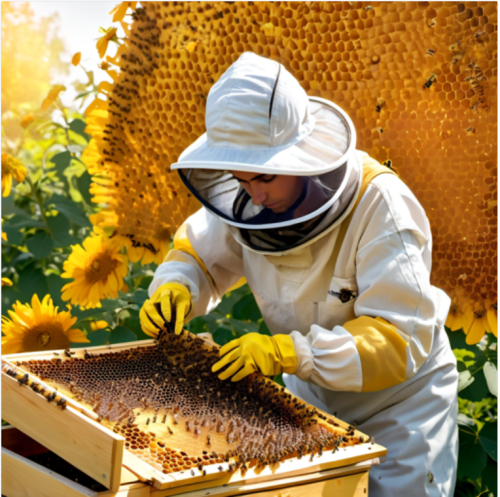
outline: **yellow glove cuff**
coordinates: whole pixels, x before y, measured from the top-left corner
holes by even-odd
[[[297,367],[297,358],[294,345],[292,338],[289,335],[279,334],[272,337],[281,366],[282,372],[289,374],[295,374]]]

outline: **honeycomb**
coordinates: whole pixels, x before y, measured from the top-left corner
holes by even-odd
[[[319,454],[326,450],[367,442],[361,433],[330,416],[326,416],[294,396],[284,388],[256,372],[237,383],[219,380],[210,368],[219,358],[218,347],[205,344],[204,340],[184,330],[180,336],[164,331],[155,346],[136,348],[113,352],[104,351],[98,354],[83,353],[81,357],[69,351],[46,360],[34,360],[14,362],[15,369],[5,362],[3,371],[63,408],[67,405],[67,398],[75,400],[98,415],[102,424],[125,437],[125,447],[159,471],[169,473],[189,470],[194,476],[197,470],[204,475],[204,465],[219,464],[219,471],[239,469],[244,472],[251,466],[273,464],[290,457]],[[53,390],[43,389],[26,371],[40,379]],[[224,469],[221,463],[229,463]]]
[[[126,238],[130,250],[137,248],[134,257],[161,262],[161,243],[199,206],[169,167],[184,149],[205,131],[204,114],[208,91],[223,73],[246,50],[279,61],[295,76],[309,95],[326,98],[340,105],[351,117],[358,132],[358,147],[380,162],[390,160],[425,208],[431,224],[434,240],[432,283],[452,295],[458,286],[475,302],[497,299],[496,195],[497,121],[497,2],[145,2],[133,12],[128,37],[115,56],[106,58],[116,68],[110,72],[115,82],[101,84],[101,96],[88,108],[88,132],[94,136],[85,158],[94,180],[92,194],[117,214],[116,234]]]

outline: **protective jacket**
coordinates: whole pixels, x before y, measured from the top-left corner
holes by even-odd
[[[387,497],[400,495],[403,490],[406,496],[453,496],[457,458],[457,382],[456,362],[443,326],[451,303],[446,294],[430,284],[432,238],[428,219],[414,195],[397,176],[362,152],[356,151],[355,156],[360,178],[358,187],[343,215],[327,228],[298,247],[283,252],[254,250],[244,243],[235,230],[203,208],[189,218],[176,234],[173,249],[158,268],[149,290],[150,295],[164,282],[179,282],[190,290],[194,306],[189,318],[205,314],[217,304],[222,295],[242,277],[247,279],[267,325],[273,334],[291,334],[299,362],[295,375],[284,375],[284,380],[290,391],[307,401],[350,422],[388,448],[387,461],[371,470],[370,495]]]

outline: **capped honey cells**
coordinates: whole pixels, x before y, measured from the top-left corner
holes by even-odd
[[[434,236],[432,284],[452,295],[459,288],[472,303],[497,299],[497,218],[497,2],[349,2],[144,2],[122,19],[127,23],[127,37],[114,57],[106,57],[114,83],[101,83],[98,99],[87,109],[87,131],[93,138],[83,157],[94,180],[91,189],[94,201],[106,205],[98,224],[113,230],[124,240],[130,260],[162,263],[171,235],[188,216],[200,207],[170,168],[184,149],[205,132],[205,108],[208,91],[230,65],[246,50],[282,63],[310,95],[332,100],[348,113],[357,129],[357,147],[380,162],[389,161],[425,208]]]
[[[237,383],[220,380],[210,369],[219,357],[219,347],[209,345],[202,339],[186,331],[179,336],[163,330],[155,346],[147,346],[113,352],[61,354],[49,360],[32,360],[15,363],[17,370],[6,364],[2,370],[19,381],[19,385],[29,387],[63,410],[70,398],[96,413],[103,425],[124,436],[126,448],[158,470],[167,473],[189,470],[203,474],[206,465],[227,463],[218,470],[246,470],[251,466],[273,464],[293,456],[312,458],[326,450],[367,442],[353,426],[343,428],[334,417],[324,415],[291,394],[284,388],[256,372]],[[26,371],[37,377],[54,390],[46,393]]]

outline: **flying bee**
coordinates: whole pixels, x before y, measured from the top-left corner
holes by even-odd
[[[436,52],[436,51],[432,49],[428,49],[426,55],[427,56],[429,56],[434,57],[434,56]]]
[[[424,82],[423,89],[425,89],[430,88],[437,80],[437,76],[433,73],[431,73],[430,77],[429,77],[425,83]]]

